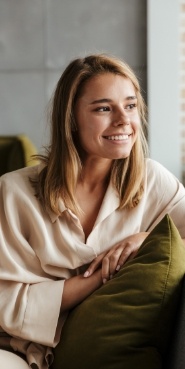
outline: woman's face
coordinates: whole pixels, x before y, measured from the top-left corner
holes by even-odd
[[[75,116],[80,144],[85,153],[86,158],[103,158],[111,160],[125,158],[129,156],[134,143],[136,140],[138,133],[140,124],[140,120],[138,112],[136,95],[134,87],[130,80],[121,76],[110,73],[106,73],[92,78],[85,83],[81,94],[76,103],[75,112]]]

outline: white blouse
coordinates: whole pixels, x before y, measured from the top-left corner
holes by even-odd
[[[34,189],[30,182],[29,178],[36,178],[42,166],[29,167],[3,175],[0,179],[0,310],[0,321],[1,331],[8,333],[11,347],[26,354],[29,364],[36,363],[40,369],[47,369],[47,361],[51,353],[49,347],[53,347],[58,343],[62,327],[66,317],[60,315],[60,311],[64,282],[68,278],[81,272],[84,265],[88,264],[100,253],[108,249],[126,237],[138,232],[151,231],[167,212],[171,216],[179,231],[182,238],[185,238],[185,188],[172,174],[161,165],[151,159],[147,159],[147,167],[144,192],[143,197],[138,206],[132,209],[118,210],[119,199],[116,191],[110,183],[93,228],[85,243],[85,236],[79,220],[69,209],[65,208],[64,203],[60,199],[60,208],[62,215],[58,216],[51,211],[47,212],[43,209],[42,205],[35,195]]]

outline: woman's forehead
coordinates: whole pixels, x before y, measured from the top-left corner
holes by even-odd
[[[84,83],[79,97],[83,98],[88,97],[86,98],[93,99],[110,98],[117,95],[117,94],[127,96],[136,96],[136,93],[135,88],[131,80],[128,78],[121,75],[110,73],[106,73],[98,75],[92,77]]]

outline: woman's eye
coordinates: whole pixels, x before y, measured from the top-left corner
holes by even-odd
[[[98,107],[96,110],[96,111],[101,112],[111,111],[110,110],[110,108],[105,106],[106,107]]]
[[[131,110],[135,108],[136,108],[136,104],[134,103],[135,104],[130,104],[126,106],[126,108],[127,110]]]

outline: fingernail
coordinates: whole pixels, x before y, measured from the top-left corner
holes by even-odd
[[[87,270],[84,274],[84,277],[88,277],[90,274],[89,270],[88,272]]]
[[[107,281],[108,280],[104,278],[103,280],[103,284],[105,284]]]
[[[116,270],[117,271],[119,271],[121,266],[119,265],[117,265]]]

